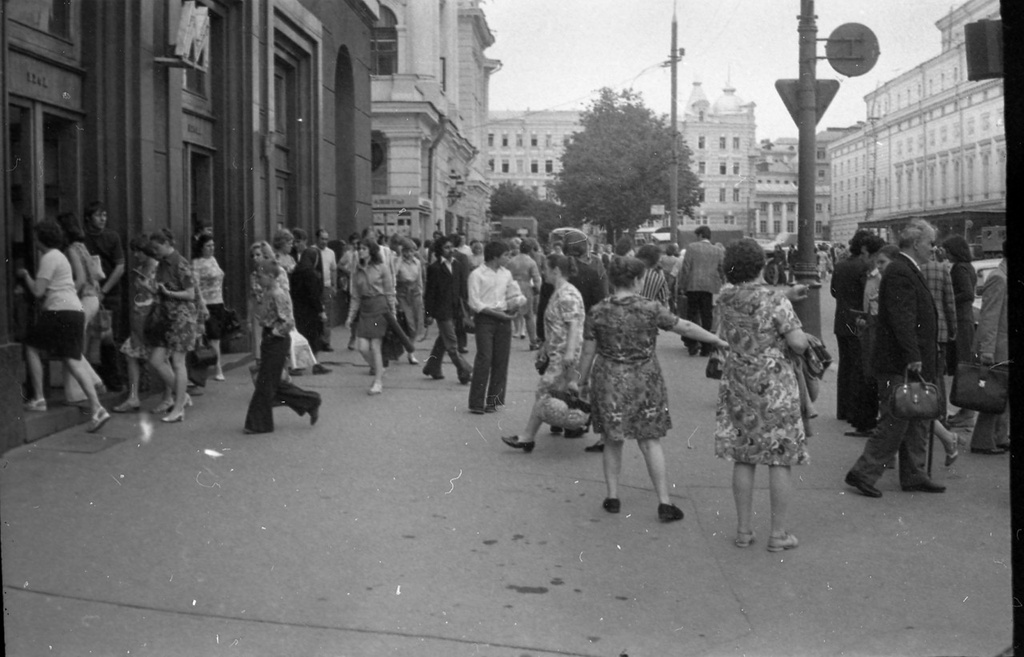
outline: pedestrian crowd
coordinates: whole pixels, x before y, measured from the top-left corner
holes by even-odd
[[[657,515],[664,523],[683,519],[683,512],[670,501],[663,442],[672,427],[666,380],[655,352],[660,331],[679,334],[689,355],[720,362],[715,438],[715,455],[733,463],[732,485],[737,516],[736,546],[747,547],[756,541],[752,507],[756,465],[768,467],[771,511],[768,551],[794,549],[799,541],[789,530],[787,511],[793,490],[790,467],[809,463],[807,444],[821,366],[818,339],[805,333],[793,307],[808,295],[805,285],[766,285],[766,270],[773,262],[753,239],[713,245],[709,228],[701,225],[684,251],[648,244],[636,249],[628,237],[609,247],[593,246],[579,229],[557,229],[546,246],[528,237],[466,244],[463,235],[435,233],[428,241],[365,230],[343,242],[318,229],[311,245],[304,229],[279,227],[268,241],[251,245],[247,313],[255,363],[251,367],[254,389],[244,421],[245,434],[273,432],[275,406],[286,406],[316,425],[323,400],[295,383],[296,376],[330,374],[318,357],[330,351],[331,317],[341,316],[350,333],[348,350],[358,350],[373,377],[367,394],[382,395],[389,364],[402,359],[418,366],[417,347],[436,325],[436,337],[422,364],[422,375],[441,381],[446,357],[467,390],[469,413],[497,413],[505,406],[512,339],[527,340],[540,376],[523,430],[501,441],[526,455],[534,452],[542,424],[570,439],[592,432],[599,437],[585,451],[602,453],[607,492],[602,507],[609,513],[621,512],[619,480],[626,441],[637,441],[658,499]],[[975,330],[975,274],[967,241],[955,234],[936,246],[936,230],[924,221],[910,221],[894,246],[869,231],[857,231],[847,248],[819,247],[815,253],[821,278],[831,278],[838,346],[837,417],[853,425],[847,435],[869,439],[844,481],[867,497],[881,497],[875,485],[885,469],[898,466],[902,490],[937,493],[926,458],[928,435],[938,435],[949,467],[959,455],[960,441],[954,429],[974,425],[971,452],[1000,455],[1008,447],[1008,412],[976,414],[964,408],[951,417],[909,419],[895,413],[891,392],[913,377],[937,384],[945,407],[949,378],[964,361],[1006,367],[1006,257],[985,281]],[[45,411],[42,353],[64,362],[68,402],[88,404],[92,432],[111,418],[98,399],[104,388],[121,387],[119,360],[127,367],[126,397],[112,412],[140,411],[146,362],[163,382],[163,398],[150,410],[167,423],[184,421],[198,369],[213,368],[213,381],[223,381],[222,345],[241,331],[236,312],[224,305],[225,271],[215,259],[216,244],[208,226],[197,229],[189,262],[167,229],[134,237],[126,260],[117,233],[107,229],[103,205],[89,204],[84,229],[73,214],[36,224],[41,253],[36,273],[17,272],[40,303],[39,317],[25,344],[32,394],[25,410]],[[122,318],[120,279],[128,272],[128,309]],[[475,339],[475,357],[467,361],[469,335]]]

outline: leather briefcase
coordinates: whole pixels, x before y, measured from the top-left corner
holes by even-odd
[[[986,365],[974,362],[958,362],[956,372],[950,394],[950,402],[954,405],[965,409],[992,414],[1000,414],[1005,411],[1008,400],[1009,372],[1007,367],[1008,361],[992,365]]]

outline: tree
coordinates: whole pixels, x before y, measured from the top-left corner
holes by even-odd
[[[612,242],[625,232],[632,232],[649,219],[651,206],[657,204],[669,205],[670,170],[673,133],[664,116],[658,117],[644,105],[639,94],[627,89],[618,93],[603,87],[594,103],[580,116],[582,130],[573,134],[562,156],[562,170],[558,173],[552,189],[564,207],[568,224],[579,225],[586,222],[602,227]],[[689,167],[690,151],[679,139],[679,209],[681,214],[692,217],[694,208],[699,205],[699,180]]]
[[[538,238],[542,241],[546,241],[549,232],[555,228],[565,225],[564,210],[559,204],[548,200],[540,200],[530,191],[514,183],[508,182],[502,182],[491,196],[491,215],[497,221],[506,216],[527,216],[535,218],[538,223]]]
[[[531,192],[522,187],[511,182],[502,182],[491,196],[490,203],[491,213],[495,220],[500,220],[500,217],[525,215],[524,209],[536,199]]]

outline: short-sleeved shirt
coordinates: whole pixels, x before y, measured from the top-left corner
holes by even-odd
[[[214,257],[193,259],[192,265],[194,273],[202,299],[208,305],[223,304],[223,281],[225,274]]]
[[[49,249],[40,260],[36,278],[49,281],[46,289],[42,309],[48,311],[82,311],[83,307],[76,291],[71,265],[66,257],[59,249]]]
[[[671,330],[679,320],[665,305],[636,295],[621,298],[612,296],[593,307],[586,320],[585,329],[585,339],[596,341],[597,354],[616,363],[641,363],[654,357],[659,330]]]
[[[90,254],[100,256],[101,262],[105,276],[110,277],[117,265],[125,264],[125,258],[119,234],[111,229],[105,229],[99,232],[85,231],[85,243]],[[120,287],[120,281],[108,290],[108,295],[115,293]]]

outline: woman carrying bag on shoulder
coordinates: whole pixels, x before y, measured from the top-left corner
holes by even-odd
[[[538,371],[542,370],[536,393],[536,399],[524,432],[516,436],[502,437],[502,442],[530,454],[534,447],[536,434],[542,424],[553,420],[543,417],[542,404],[555,392],[578,388],[578,373],[577,368],[582,350],[585,313],[583,299],[579,292],[567,279],[577,272],[573,259],[563,255],[554,254],[547,256],[545,278],[555,289],[548,302],[544,317],[546,340],[538,354]]]

